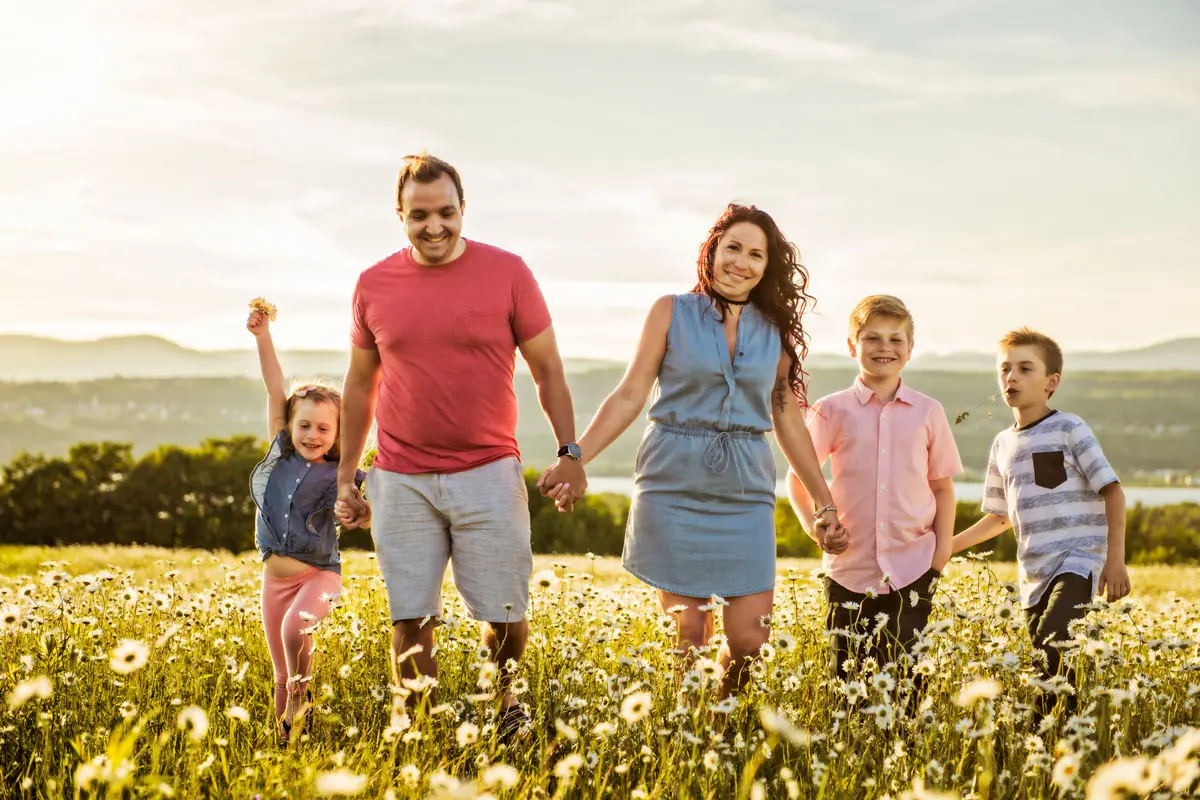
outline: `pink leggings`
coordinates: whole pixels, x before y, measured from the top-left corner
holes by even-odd
[[[303,680],[292,683],[292,693],[297,694],[303,692],[311,673],[312,651],[312,636],[301,632],[315,625],[329,613],[330,605],[323,595],[339,596],[342,586],[340,574],[313,567],[306,571],[287,578],[277,578],[263,574],[262,597],[262,616],[268,648],[273,664],[275,685],[274,700],[276,715],[283,716],[286,706],[289,676],[298,675]],[[312,618],[302,618],[301,613]]]

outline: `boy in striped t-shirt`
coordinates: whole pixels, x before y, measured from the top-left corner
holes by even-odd
[[[1005,402],[1013,411],[1016,425],[997,434],[991,448],[982,508],[986,516],[953,538],[954,553],[992,538],[1011,527],[1015,530],[1020,594],[1033,644],[1046,657],[1045,676],[1054,676],[1062,670],[1061,650],[1053,644],[1070,640],[1069,624],[1084,615],[1093,595],[1106,592],[1110,603],[1127,595],[1131,587],[1125,564],[1125,497],[1119,481],[1087,424],[1078,416],[1049,409],[1048,402],[1061,380],[1063,361],[1061,349],[1051,338],[1025,327],[1008,333],[1000,342],[999,381]]]

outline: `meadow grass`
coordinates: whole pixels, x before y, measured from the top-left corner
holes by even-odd
[[[438,630],[440,681],[435,690],[390,685],[386,599],[372,555],[346,553],[344,596],[317,630],[312,731],[283,749],[277,744],[271,705],[272,674],[257,610],[261,568],[254,555],[114,547],[0,549],[0,796],[168,796],[307,797],[350,793],[366,797],[913,797],[1084,797],[1121,797],[1122,786],[1151,797],[1188,796],[1200,781],[1200,673],[1200,570],[1173,566],[1134,568],[1135,596],[1114,605],[1096,603],[1073,642],[1080,667],[1078,716],[1034,719],[1031,706],[1037,682],[1009,565],[957,559],[939,585],[934,619],[915,652],[925,689],[911,703],[912,681],[897,665],[857,664],[852,675],[831,675],[817,561],[780,560],[771,645],[754,664],[750,686],[731,703],[713,697],[715,651],[700,654],[691,671],[676,670],[673,618],[661,612],[652,591],[625,576],[615,558],[539,556],[531,612],[533,635],[515,678],[535,721],[527,738],[511,748],[496,740],[496,703],[479,646],[479,633],[452,587],[447,587],[445,624]],[[428,701],[406,709],[402,700],[413,693]],[[123,646],[131,663],[113,659]]]

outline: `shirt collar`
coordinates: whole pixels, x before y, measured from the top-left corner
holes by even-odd
[[[857,376],[855,380],[852,388],[860,404],[864,406],[868,404],[875,395],[874,391],[871,389],[862,381],[861,376]],[[901,379],[895,395],[895,400],[909,405],[913,405],[910,395],[910,391]]]

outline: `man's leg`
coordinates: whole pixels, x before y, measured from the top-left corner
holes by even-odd
[[[393,682],[398,685],[403,678],[412,679],[418,675],[437,676],[437,665],[433,654],[434,632],[441,609],[441,588],[450,554],[450,542],[447,520],[433,504],[431,489],[436,489],[437,475],[406,475],[373,469],[368,475],[368,495],[372,508],[371,532],[379,565],[387,589],[390,615],[393,625],[391,672]]]
[[[451,562],[456,584],[471,617],[483,623],[483,641],[499,668],[498,683],[502,712],[519,708],[519,699],[511,692],[513,673],[508,670],[509,661],[519,662],[528,638],[529,626],[526,618],[532,564],[528,496],[521,465],[515,458],[505,458],[468,471],[441,476],[451,534]],[[502,721],[501,734],[511,733]]]
[[[519,662],[528,640],[529,632],[529,624],[527,618],[514,623],[484,623],[482,627],[484,644],[488,649],[492,659],[498,666],[498,686],[501,697],[502,710],[518,704],[519,700],[511,691],[513,676],[506,667],[511,662]]]
[[[435,619],[415,619],[399,620],[393,623],[392,652],[392,674],[394,683],[399,686],[402,679],[412,679],[422,675],[437,679],[438,672],[437,660],[433,655]]]

